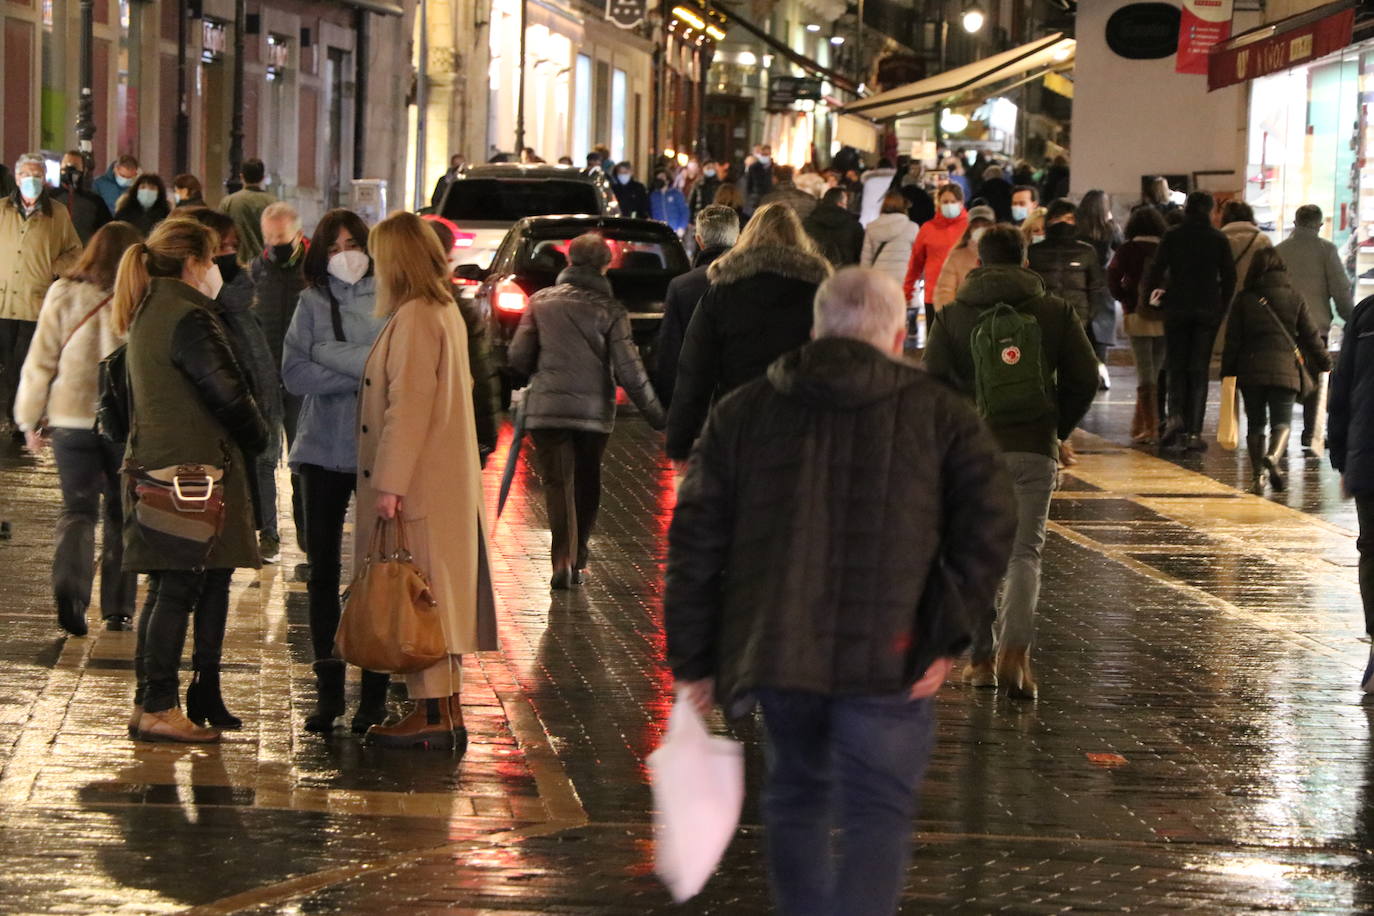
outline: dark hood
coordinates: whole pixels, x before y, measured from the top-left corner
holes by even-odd
[[[1007,266],[978,267],[968,274],[959,291],[958,301],[981,309],[1003,302],[1014,305],[1044,294],[1045,288],[1043,280],[1031,270],[1017,266]]]
[[[729,250],[728,246],[706,248],[698,251],[693,260],[692,264],[693,268],[700,268],[707,267],[722,255]]]
[[[844,228],[858,221],[850,211],[841,208],[832,203],[820,202],[809,216],[808,222],[813,225],[826,230],[835,230]]]
[[[891,397],[917,380],[921,371],[887,356],[870,344],[853,339],[833,337],[820,339],[782,356],[769,367],[766,378],[778,392],[814,407],[825,409],[854,409]]]
[[[598,271],[583,266],[571,266],[561,271],[556,279],[556,285],[567,284],[594,291],[609,297],[613,296],[612,288],[608,280]]]

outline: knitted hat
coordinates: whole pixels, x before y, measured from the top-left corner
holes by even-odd
[[[967,214],[970,221],[978,219],[983,219],[993,223],[997,222],[995,211],[990,206],[982,205],[971,207]]]

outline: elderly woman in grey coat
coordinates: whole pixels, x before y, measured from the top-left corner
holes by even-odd
[[[508,352],[510,364],[516,371],[532,377],[525,400],[526,426],[531,432],[544,484],[552,537],[553,589],[564,589],[581,584],[589,559],[589,543],[599,506],[601,461],[614,423],[617,381],[656,430],[665,427],[665,416],[631,336],[628,314],[615,298],[605,274],[612,262],[612,251],[601,236],[591,232],[572,240],[568,252],[569,266],[559,274],[556,285],[534,294]]]

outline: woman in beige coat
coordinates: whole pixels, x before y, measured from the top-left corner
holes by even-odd
[[[461,654],[496,649],[494,602],[485,540],[480,461],[475,431],[465,324],[447,287],[448,261],[434,233],[414,214],[398,212],[380,223],[368,237],[375,264],[378,315],[390,317],[374,345],[365,367],[360,402],[355,563],[366,557],[375,519],[402,518],[411,555],[430,581],[450,655],[444,661],[404,678],[414,708],[396,724],[371,727],[368,742],[395,747],[465,748],[467,737],[460,706]]]
[[[968,224],[962,237],[946,258],[938,279],[933,302],[937,311],[954,302],[959,289],[967,275],[979,266],[978,242],[985,230],[995,224],[996,218],[992,208],[985,206],[976,206],[969,210]]]

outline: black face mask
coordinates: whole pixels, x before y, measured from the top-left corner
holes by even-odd
[[[61,182],[72,187],[78,187],[83,175],[83,170],[75,167],[66,167],[61,170]]]
[[[273,260],[282,264],[290,258],[295,249],[295,243],[287,243],[272,246],[272,250]]]
[[[222,279],[226,285],[234,280],[240,270],[236,254],[232,253],[218,256],[213,260],[219,268]]]

